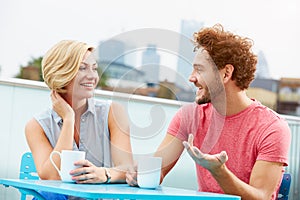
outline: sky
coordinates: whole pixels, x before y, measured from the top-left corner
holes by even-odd
[[[239,0],[205,0],[153,0],[149,1],[135,0],[109,0],[105,1],[99,0],[11,0],[7,1],[1,0],[0,5],[0,77],[12,77],[18,73],[20,66],[24,66],[33,57],[43,56],[48,49],[60,40],[71,39],[82,41],[97,46],[101,40],[105,40],[130,31],[146,28],[169,30],[179,32],[181,20],[195,20],[204,23],[204,26],[211,26],[218,23],[222,24],[225,29],[240,35],[251,38],[254,42],[254,52],[263,51],[268,63],[271,77],[277,79],[283,77],[300,78],[300,65],[298,61],[300,54],[300,0],[249,0],[245,1]],[[162,65],[176,67],[176,61],[166,58],[161,58]]]

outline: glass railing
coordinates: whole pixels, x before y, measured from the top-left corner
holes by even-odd
[[[287,172],[291,173],[292,179],[290,192],[289,199],[293,200],[297,200],[300,199],[300,117],[289,116],[287,115],[283,115],[287,121],[291,130],[292,137],[291,142],[291,147],[289,153],[289,165],[286,169]]]
[[[26,122],[36,114],[48,107],[51,107],[50,96],[50,92],[47,88],[44,83],[19,79],[10,79],[0,80],[0,94],[1,98],[0,111],[1,130],[0,135],[0,143],[2,150],[0,154],[3,161],[0,167],[0,177],[11,178],[18,178],[19,167],[21,155],[29,149],[27,145],[24,133],[24,129]],[[135,155],[144,154],[150,154],[154,152],[164,137],[169,123],[173,116],[183,103],[178,101],[142,96],[107,91],[95,90],[95,98],[116,101],[122,104],[127,110],[130,121],[132,149]],[[188,155],[184,152],[173,170],[168,174],[162,185],[191,189],[197,189],[197,184],[195,170],[195,164]],[[288,121],[292,131],[292,142],[290,154],[290,162],[287,171],[291,173],[293,178],[291,192],[291,199],[300,199],[299,192],[300,185],[297,179],[300,175],[299,172],[300,166],[300,151],[299,144],[300,140],[299,136],[300,118],[289,116],[284,116]],[[0,199],[19,199],[19,194],[14,190],[6,190],[0,186]]]

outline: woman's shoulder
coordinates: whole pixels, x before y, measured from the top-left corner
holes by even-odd
[[[40,120],[51,118],[52,118],[53,114],[53,110],[51,109],[46,109],[42,111],[41,112],[34,115],[34,118],[39,121]]]
[[[110,100],[94,99],[89,99],[89,105],[93,105],[93,107],[88,106],[90,107],[88,108],[95,111],[93,112],[95,112],[102,115],[109,112],[112,102]]]
[[[109,105],[113,102],[110,100],[106,100],[93,98],[93,99],[88,100],[91,102],[92,101],[94,105],[94,106],[98,107],[105,106],[111,106]]]
[[[28,120],[25,126],[25,129],[28,130],[37,130],[35,129],[40,128],[40,125],[41,121],[49,120],[51,118],[52,114],[51,109],[47,109],[43,111],[34,115],[30,120]]]

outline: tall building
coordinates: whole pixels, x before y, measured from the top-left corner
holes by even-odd
[[[180,100],[181,101],[190,101],[188,102],[194,101],[195,96],[195,92],[193,91],[194,87],[192,85],[188,80],[188,78],[192,71],[192,64],[195,54],[193,51],[194,47],[193,43],[191,41],[193,38],[193,33],[196,32],[202,28],[204,24],[203,22],[199,22],[194,20],[182,20],[181,23],[181,29],[180,33],[181,33],[179,40],[178,56],[177,67],[176,81],[175,83],[178,90],[176,93],[176,99]]]
[[[264,51],[259,51],[258,56],[258,60],[256,72],[256,78],[262,78],[267,79],[265,78],[270,78],[269,68],[267,60],[263,52]]]
[[[188,78],[192,70],[192,62],[195,54],[193,51],[194,46],[193,45],[191,41],[192,38],[193,40],[193,33],[199,30],[204,26],[203,22],[199,22],[194,20],[182,20],[181,23],[181,32],[180,30],[181,35],[180,37],[178,53],[179,53],[177,64],[177,68],[176,85],[182,87],[184,88],[182,89],[188,90],[189,88]]]
[[[113,63],[124,64],[124,55],[126,48],[126,46],[124,42],[116,40],[109,40],[105,41],[101,41],[98,47],[99,62],[102,63],[102,62],[109,63]]]
[[[157,52],[157,50],[156,45],[151,44],[150,43],[144,52],[143,50],[142,57],[142,64],[141,69],[144,73],[145,77],[145,81],[149,84],[152,84],[157,85],[159,82],[160,63],[160,56]]]
[[[108,86],[112,87],[116,89],[121,88],[133,88],[142,87],[142,85],[145,85],[144,77],[144,73],[141,71],[136,69],[134,65],[133,66],[136,55],[128,53],[133,48],[130,44],[123,41],[114,39],[109,39],[111,40],[101,41],[98,47],[98,55],[99,67],[101,68],[102,72],[106,74],[108,78]]]

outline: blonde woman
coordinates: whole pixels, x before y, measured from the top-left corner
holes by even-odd
[[[49,156],[52,151],[70,150],[86,152],[86,160],[79,161],[75,164],[84,166],[70,172],[73,176],[73,180],[79,183],[108,183],[125,182],[126,169],[132,162],[129,125],[128,119],[121,105],[107,101],[101,101],[93,98],[94,90],[99,80],[97,69],[97,62],[93,55],[94,48],[84,43],[70,40],[64,40],[53,46],[45,55],[42,62],[43,77],[51,92],[52,109],[49,109],[36,116],[27,123],[25,130],[27,142],[33,155],[38,174],[41,179],[50,180],[58,180],[61,178],[49,160]],[[56,163],[59,167],[59,158],[54,157]],[[117,110],[118,114],[114,114]]]

